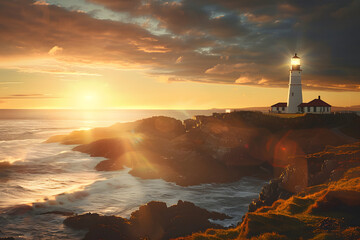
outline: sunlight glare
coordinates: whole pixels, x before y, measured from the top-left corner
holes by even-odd
[[[99,95],[95,92],[84,92],[78,96],[77,103],[77,108],[82,109],[96,109],[101,107],[101,99]]]

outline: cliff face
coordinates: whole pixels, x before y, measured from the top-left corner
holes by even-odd
[[[214,240],[225,239],[330,239],[360,239],[360,142],[336,147],[329,147],[321,152],[304,156],[302,160],[308,165],[304,168],[305,164],[297,164],[298,158],[294,158],[290,165],[279,178],[275,179],[265,186],[259,196],[250,206],[250,212],[245,215],[242,223],[237,228],[222,230],[209,229],[202,233],[197,233],[184,238],[178,238],[178,240],[203,239],[210,239]]]
[[[67,135],[55,136],[50,138],[46,142],[59,142],[63,144],[81,144],[73,149],[94,156],[101,156],[109,159],[99,163],[95,168],[100,171],[112,171],[121,169],[125,166],[131,168],[130,174],[143,178],[159,178],[185,186],[204,183],[236,181],[245,175],[259,176],[267,178],[272,177],[272,169],[281,169],[275,175],[279,174],[289,163],[290,156],[312,153],[323,150],[325,146],[330,145],[334,146],[354,142],[354,137],[359,137],[360,117],[354,114],[314,115],[307,115],[296,118],[281,118],[254,112],[236,112],[228,114],[215,114],[211,116],[198,116],[183,122],[169,117],[154,117],[130,123],[120,123],[104,128],[99,128],[83,131],[75,131]]]

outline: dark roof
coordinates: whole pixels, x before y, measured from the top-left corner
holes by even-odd
[[[313,100],[307,103],[303,103],[297,106],[300,107],[330,107],[332,106],[320,99],[320,97],[318,98]]]
[[[287,107],[287,103],[285,102],[280,102],[278,103],[277,103],[271,106],[272,107]]]
[[[294,57],[291,58],[299,58],[297,55],[297,53],[295,53]]]

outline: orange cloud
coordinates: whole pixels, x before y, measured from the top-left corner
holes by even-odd
[[[215,66],[206,70],[205,73],[210,74],[226,74],[234,72],[247,71],[249,71],[254,68],[252,63],[238,63],[236,64],[218,64]]]
[[[37,5],[45,5],[46,6],[50,4],[48,3],[43,0],[38,0],[40,1],[36,1],[32,4]]]
[[[56,46],[55,46],[51,48],[48,53],[50,55],[55,55],[62,52],[63,50],[63,48]]]
[[[56,97],[43,94],[15,94],[7,96],[3,97],[0,97],[0,99],[45,99],[58,98],[60,97]]]

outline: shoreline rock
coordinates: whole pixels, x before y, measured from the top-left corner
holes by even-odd
[[[199,231],[203,231],[209,228],[222,228],[222,226],[210,222],[209,219],[220,220],[226,219],[231,217],[221,213],[211,212],[196,206],[192,203],[180,200],[176,205],[167,207],[166,203],[153,201],[139,207],[139,209],[132,213],[129,219],[113,216],[102,216],[90,213],[69,217],[64,220],[64,225],[74,229],[84,229],[89,230],[84,239],[86,240],[105,239],[110,240],[114,239],[138,240],[143,239],[162,240],[174,238],[182,236],[186,236]]]

